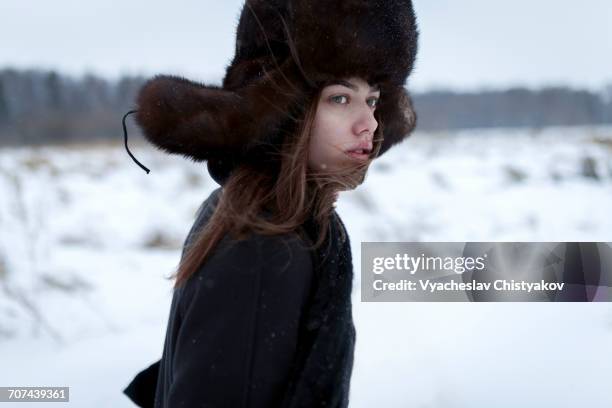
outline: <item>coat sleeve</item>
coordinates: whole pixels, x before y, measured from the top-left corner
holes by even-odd
[[[127,396],[139,407],[153,407],[157,380],[158,378],[160,364],[160,360],[159,360],[148,367],[137,374],[127,387],[122,392]]]
[[[296,234],[271,236],[253,235],[244,240],[227,242],[227,237],[222,240],[213,254],[198,272],[187,282],[183,299],[179,306],[182,314],[181,325],[177,333],[172,363],[172,381],[163,406],[173,407],[186,406],[268,408],[278,406],[285,390],[296,354],[300,322],[309,295],[313,277],[313,265],[310,253]]]

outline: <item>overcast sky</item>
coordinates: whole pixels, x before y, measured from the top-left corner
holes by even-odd
[[[78,75],[88,72],[113,77],[123,74],[140,74],[171,73],[202,81],[219,82],[233,55],[236,25],[243,0],[178,0],[161,2],[153,0],[62,0],[46,1],[0,0],[0,66],[54,68],[66,73]],[[415,90],[448,87],[459,89],[495,88],[517,85],[535,87],[560,84],[597,89],[612,82],[612,0],[603,0],[415,0],[421,35],[420,48],[416,68],[408,83]]]

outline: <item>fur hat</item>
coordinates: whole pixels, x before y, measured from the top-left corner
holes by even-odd
[[[341,78],[359,77],[380,87],[381,97],[375,115],[383,127],[383,141],[379,156],[409,135],[415,126],[416,116],[404,84],[413,67],[417,50],[418,33],[411,0],[247,0],[242,9],[237,29],[235,55],[227,70],[221,86],[200,84],[177,76],[159,75],[146,82],[138,93],[136,120],[148,141],[166,152],[183,155],[196,161],[207,160],[212,175],[224,178],[237,163],[255,157],[259,160],[271,146],[277,146],[284,136],[291,133],[298,118],[316,93],[328,81]]]

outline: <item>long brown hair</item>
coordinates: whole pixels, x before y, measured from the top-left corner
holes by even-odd
[[[176,278],[175,287],[181,286],[198,270],[222,238],[228,233],[241,240],[249,232],[267,235],[282,234],[298,230],[305,221],[312,217],[316,224],[319,232],[311,248],[315,249],[324,243],[331,219],[331,213],[339,191],[352,190],[363,182],[370,163],[380,150],[382,139],[382,126],[380,122],[374,135],[373,148],[369,160],[344,166],[339,170],[327,171],[310,169],[308,165],[308,153],[312,127],[317,110],[321,89],[319,89],[305,110],[303,117],[298,120],[295,133],[286,135],[280,149],[277,166],[262,169],[246,164],[238,166],[231,174],[225,183],[221,192],[219,201],[211,217],[188,247],[175,273],[170,279]]]

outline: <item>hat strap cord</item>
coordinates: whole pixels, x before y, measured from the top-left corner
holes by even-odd
[[[138,110],[130,110],[123,116],[122,123],[123,130],[124,134],[124,138],[125,148],[130,157],[132,158],[135,163],[139,166],[148,174],[150,173],[150,170],[138,161],[134,156],[129,149],[128,144],[128,136],[125,122],[128,115],[138,112]]]

